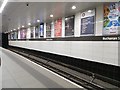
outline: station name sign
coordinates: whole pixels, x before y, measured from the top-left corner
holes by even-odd
[[[120,41],[120,36],[109,36],[107,37],[103,37],[103,41]]]
[[[120,41],[120,36],[118,35],[116,36],[88,36],[74,37],[69,37],[65,38],[67,37],[61,38],[46,38],[32,39],[18,39],[18,41]],[[16,40],[12,40],[10,41],[14,41]]]

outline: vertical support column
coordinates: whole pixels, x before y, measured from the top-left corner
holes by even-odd
[[[104,4],[100,5],[97,7],[96,8],[96,27],[95,36],[102,36],[103,26],[103,5]]]
[[[65,37],[65,17],[63,17],[62,20],[62,37]]]
[[[80,14],[82,13],[77,13],[75,16],[75,23],[74,24],[75,28],[74,35],[75,37],[79,37],[80,36],[81,26],[81,21]]]
[[[54,21],[52,21],[51,26],[51,37],[54,38]]]
[[[35,40],[35,26],[33,27],[34,31],[33,37]]]
[[[20,39],[20,29],[18,32],[18,39]]]
[[[46,38],[46,23],[44,23],[44,38]]]

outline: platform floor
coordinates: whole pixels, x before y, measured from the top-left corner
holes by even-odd
[[[17,54],[8,50],[2,48],[2,54],[0,55],[2,59],[2,88],[84,88],[82,87],[59,75],[43,67],[38,65],[33,62],[32,62],[24,57]]]

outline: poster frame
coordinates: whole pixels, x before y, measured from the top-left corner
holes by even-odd
[[[71,15],[67,16],[64,18],[68,18],[73,16],[74,20],[74,25],[73,29],[74,27],[74,33],[73,31],[74,34],[69,36],[66,36],[66,29],[65,32],[65,37],[74,37],[75,36],[75,15]]]
[[[81,14],[85,12],[88,12],[88,10],[94,10],[95,14],[94,17],[94,27],[93,34],[82,34],[82,19],[84,18],[81,18],[80,22],[81,27],[80,28],[80,36],[95,36],[96,32],[96,8],[90,8],[92,9],[88,9],[82,12]],[[81,15],[79,16],[81,17]]]

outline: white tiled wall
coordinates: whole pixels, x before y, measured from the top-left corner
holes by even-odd
[[[118,66],[118,42],[116,41],[106,42],[108,41],[9,41],[10,45],[20,47],[31,49],[32,49],[40,51],[48,52],[62,55],[73,57],[77,58],[84,59],[97,62],[109,64]]]

